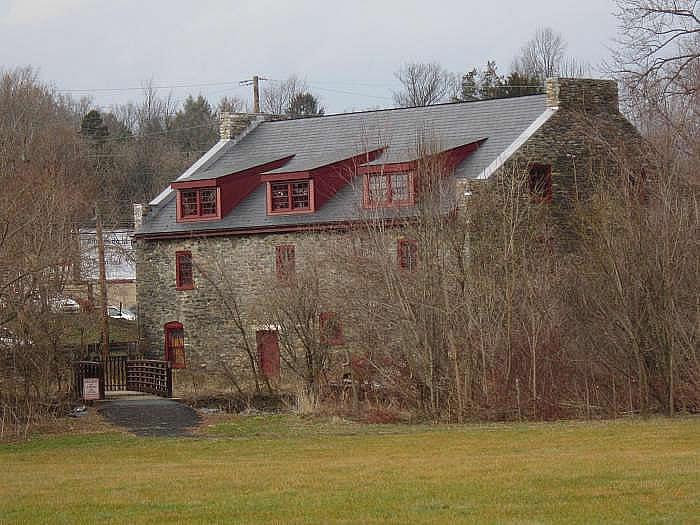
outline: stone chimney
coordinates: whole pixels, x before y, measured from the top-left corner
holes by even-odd
[[[571,110],[590,112],[619,112],[618,88],[615,80],[609,80],[568,78],[558,78],[554,77],[546,80],[545,84],[546,90],[547,106]]]
[[[133,204],[133,209],[134,229],[137,230],[142,226],[144,217],[147,215],[150,209],[148,204],[137,204]]]
[[[251,126],[255,126],[265,118],[261,115],[248,113],[239,113],[223,112],[220,116],[220,123],[219,136],[220,140],[231,140],[248,131]]]

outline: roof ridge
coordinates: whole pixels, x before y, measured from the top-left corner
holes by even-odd
[[[335,113],[315,116],[291,118],[279,120],[266,120],[261,124],[275,124],[299,121],[306,121],[318,119],[327,119],[337,117],[360,114],[387,112],[395,112],[409,110],[427,110],[438,107],[452,106],[468,104],[489,103],[499,101],[523,99],[535,97],[546,97],[545,93],[530,94],[513,97],[502,97],[487,99],[463,101],[454,101],[428,105],[424,106],[415,106],[392,108],[383,108]]]

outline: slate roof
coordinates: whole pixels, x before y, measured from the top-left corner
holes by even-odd
[[[485,139],[481,146],[456,168],[455,176],[459,178],[476,178],[514,142],[546,109],[546,98],[543,94],[521,97],[420,107],[341,114],[302,119],[261,122],[239,141],[232,141],[183,181],[218,177],[294,155],[287,164],[269,173],[308,170],[379,148],[386,148],[373,164],[400,162],[416,159],[416,143],[421,139],[432,149],[441,151]],[[168,233],[274,227],[289,225],[304,225],[347,221],[358,217],[360,192],[350,183],[313,214],[267,216],[266,211],[266,197],[263,183],[220,221],[179,223],[175,219],[175,201],[173,192],[153,209],[137,234]]]

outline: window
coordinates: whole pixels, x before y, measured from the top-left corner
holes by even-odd
[[[336,346],[344,344],[344,339],[341,322],[336,312],[322,312],[319,317],[320,337],[321,343]]]
[[[291,278],[295,272],[295,245],[281,245],[276,247],[276,271],[278,278],[283,280]]]
[[[194,288],[192,254],[188,251],[184,251],[180,252],[176,252],[176,288],[179,290],[189,290]]]
[[[312,211],[311,202],[310,180],[304,180],[300,181],[269,182],[269,209],[270,213],[274,213],[300,211]]]
[[[202,188],[200,189],[192,189],[180,190],[180,215],[182,219],[205,218],[214,218],[218,217],[218,204],[217,188]]]
[[[367,206],[404,206],[413,204],[413,178],[411,173],[407,172],[398,172],[396,173],[387,173],[367,174],[365,180],[365,201]]]
[[[399,239],[398,244],[397,256],[399,269],[411,272],[415,271],[417,267],[418,257],[417,243],[415,240],[407,239]]]
[[[529,179],[528,177],[529,190],[535,202],[548,203],[552,201],[552,187],[551,166],[547,164],[531,164],[529,171]]]
[[[366,237],[354,236],[351,240],[350,254],[356,263],[360,264],[369,262],[373,256],[373,246],[370,240]]]

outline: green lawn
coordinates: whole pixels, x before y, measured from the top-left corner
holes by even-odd
[[[43,437],[24,444],[0,446],[0,522],[5,523],[363,523],[700,523],[700,419],[692,418],[560,423],[441,426],[364,425],[330,421],[312,421],[290,416],[227,418],[226,422],[207,427],[201,437],[180,439],[138,438],[118,433]]]

